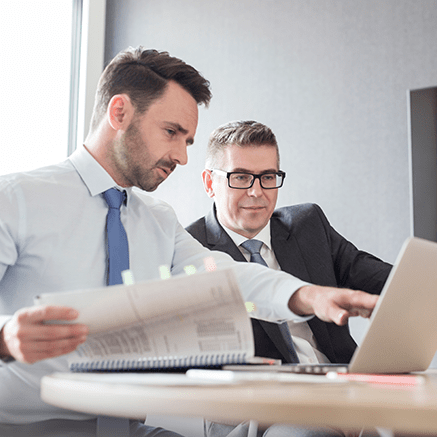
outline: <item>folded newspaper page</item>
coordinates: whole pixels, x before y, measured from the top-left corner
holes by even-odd
[[[81,314],[73,323],[84,323],[91,329],[88,338],[74,353],[69,355],[70,369],[74,371],[129,370],[144,370],[166,368],[183,368],[216,366],[226,364],[253,362],[254,346],[251,324],[232,269],[176,276],[168,279],[143,282],[130,285],[120,285],[88,290],[43,294],[35,298],[35,305],[58,305],[72,307]]]

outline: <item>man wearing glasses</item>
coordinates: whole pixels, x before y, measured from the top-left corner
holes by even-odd
[[[190,225],[187,230],[207,248],[228,253],[237,261],[257,262],[277,270],[282,270],[312,284],[366,291],[379,295],[392,266],[367,253],[360,251],[332,228],[319,206],[312,204],[304,204],[275,209],[279,189],[283,184],[286,174],[280,170],[278,145],[274,134],[266,125],[253,121],[237,121],[220,126],[210,136],[207,153],[206,168],[202,174],[204,187],[209,197],[214,199],[213,209],[209,214]],[[315,317],[303,322],[277,324],[252,318],[256,355],[280,359],[284,362],[317,363],[348,363],[356,347],[347,324],[340,326]],[[277,425],[257,436],[297,436],[342,435],[339,431],[295,428]],[[207,436],[223,437],[227,435],[234,437],[245,437],[248,433],[246,424],[241,424],[237,427],[211,423],[206,423]],[[329,294],[342,291],[330,288]]]

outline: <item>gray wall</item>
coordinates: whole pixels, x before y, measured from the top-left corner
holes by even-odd
[[[234,119],[255,119],[269,125],[277,135],[281,152],[281,167],[288,173],[284,187],[280,189],[279,206],[305,202],[315,202],[321,205],[334,227],[359,247],[393,263],[405,238],[410,235],[411,221],[410,169],[408,131],[407,90],[437,85],[437,0],[429,0],[107,0],[106,57],[107,62],[124,47],[141,45],[167,51],[193,65],[211,81],[214,96],[209,109],[201,109],[195,144],[189,148],[189,164],[177,170],[153,195],[168,201],[174,208],[184,226],[206,213],[212,204],[202,188],[201,178],[208,135],[218,125]],[[352,323],[352,331],[359,342],[367,322],[356,318]]]
[[[208,135],[218,125],[233,119],[255,119],[269,125],[278,136],[283,168],[288,173],[285,185],[280,191],[279,206],[303,202],[315,202],[321,205],[334,227],[361,248],[393,262],[404,240],[410,233],[410,203],[407,113],[407,89],[437,85],[437,1],[433,0],[182,0],[107,0],[106,61],[124,47],[140,45],[167,51],[193,65],[211,81],[214,96],[209,110],[201,109],[196,143],[189,150],[189,165],[179,169],[153,194],[171,203],[184,226],[206,213],[212,203],[202,189],[200,178]]]
[[[359,247],[393,263],[405,238],[410,235],[411,219],[410,171],[407,108],[407,90],[437,85],[437,0],[107,0],[106,61],[110,60],[117,52],[130,45],[166,50],[196,67],[211,81],[214,97],[208,110],[201,109],[196,143],[190,147],[188,165],[179,169],[153,195],[168,201],[175,209],[183,225],[187,225],[208,211],[212,203],[203,190],[200,177],[209,133],[220,124],[237,119],[255,119],[270,126],[276,134],[280,145],[282,167],[287,173],[285,185],[280,191],[279,206],[303,202],[315,202],[321,205],[334,227]],[[359,342],[367,323],[358,318],[352,322],[352,331]]]

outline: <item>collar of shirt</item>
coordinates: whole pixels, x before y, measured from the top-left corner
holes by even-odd
[[[255,239],[262,241],[271,251],[270,223],[269,221],[266,226],[256,235]],[[220,224],[226,231],[235,244],[239,247],[242,243],[248,239],[248,238],[231,230],[218,220]]]
[[[270,221],[267,224],[254,238],[264,243],[261,249],[261,255],[264,259],[269,267],[276,270],[281,270],[279,265],[273,252],[271,244]],[[221,225],[225,230],[241,252],[247,261],[251,260],[249,252],[240,245],[247,240],[247,238],[231,230],[225,226],[219,221]]]
[[[114,187],[121,191],[126,191],[127,195],[127,202],[132,191],[132,187],[125,188],[118,186],[111,176],[109,174],[88,151],[82,144],[73,153],[69,158],[75,168],[88,189],[92,197],[100,194],[109,189]]]

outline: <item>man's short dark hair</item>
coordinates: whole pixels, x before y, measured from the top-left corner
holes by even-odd
[[[196,69],[177,58],[170,56],[168,52],[161,52],[151,49],[145,49],[140,46],[136,48],[130,47],[116,55],[107,66],[100,77],[96,93],[93,114],[91,124],[91,131],[95,130],[103,119],[112,96],[119,94],[128,94],[138,114],[144,113],[153,102],[164,94],[169,81],[174,81],[184,88],[196,101],[198,105],[208,105],[212,96],[209,88],[210,84]]]
[[[263,124],[255,121],[250,120],[242,121],[241,120],[227,123],[214,130],[210,135],[207,149],[206,162],[205,168],[210,169],[216,168],[221,165],[220,162],[225,149],[231,145],[235,145],[241,147],[271,146],[275,148],[278,156],[278,169],[279,167],[279,152],[276,137],[270,128]]]

